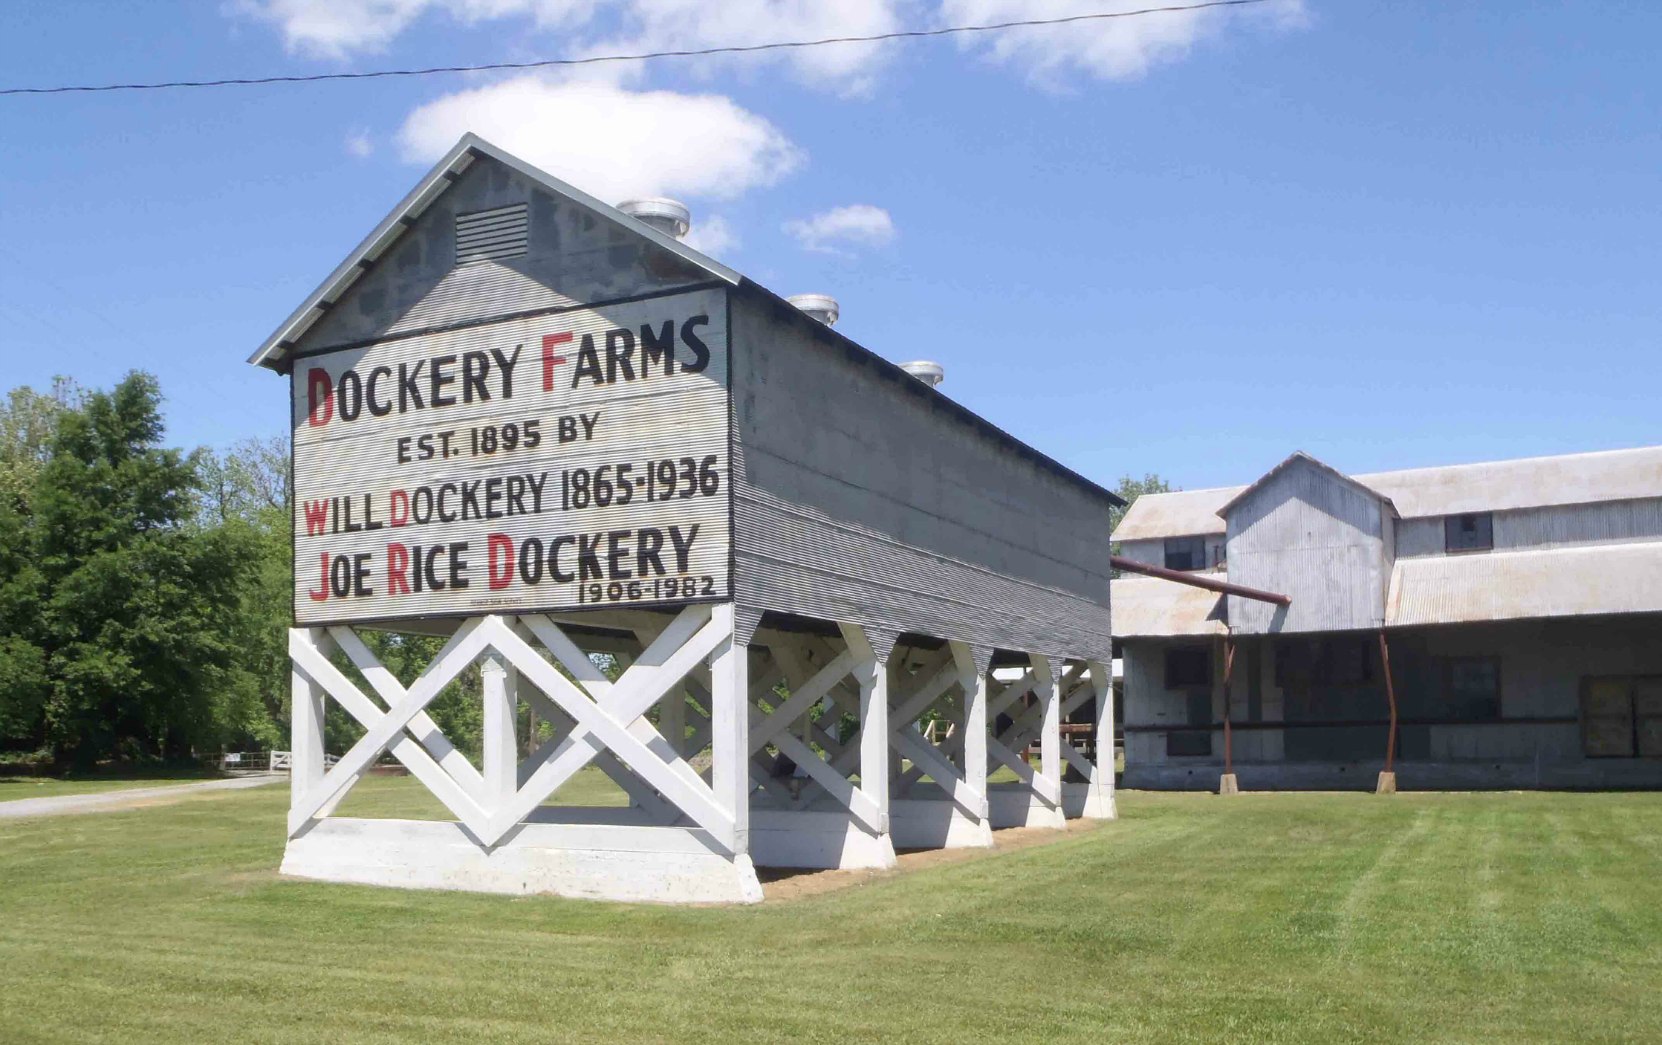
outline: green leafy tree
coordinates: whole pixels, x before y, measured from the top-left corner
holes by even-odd
[[[239,651],[226,621],[235,613],[245,548],[234,534],[191,526],[201,481],[199,456],[161,447],[160,392],[153,376],[134,372],[109,393],[91,393],[80,408],[59,415],[50,455],[33,489],[34,551],[44,583],[35,643],[47,656],[46,736],[59,760],[84,766],[105,757],[178,759],[218,744],[222,733],[215,700],[230,680]]]
[[[290,690],[287,630],[291,624],[292,558],[289,505],[290,477],[286,438],[246,439],[220,454],[203,455],[201,462],[202,490],[197,517],[197,527],[235,546],[239,568],[237,610],[225,622],[237,652],[217,701],[217,714],[226,744],[240,748],[287,748]]]
[[[1126,503],[1126,507],[1110,509],[1110,533],[1117,529],[1120,522],[1136,499],[1144,494],[1173,492],[1173,488],[1168,481],[1153,473],[1146,473],[1142,479],[1136,479],[1129,475],[1122,476],[1115,491]],[[1110,543],[1110,553],[1116,555],[1121,552],[1118,543]],[[1120,571],[1114,570],[1112,575],[1116,577],[1121,576]]]
[[[32,528],[28,518],[9,497],[0,497],[0,743],[37,751],[44,739],[41,728],[48,689],[45,652],[34,640],[32,632],[38,619],[44,580],[32,556]]]
[[[26,386],[13,389],[0,406],[0,498],[26,516],[34,486],[49,456],[59,417],[66,411],[77,409],[85,395],[72,380],[61,376],[54,379],[52,390],[44,395]],[[19,524],[22,519],[10,519],[6,523]]]

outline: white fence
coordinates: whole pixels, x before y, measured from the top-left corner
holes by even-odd
[[[267,752],[230,752],[221,754],[218,767],[223,771],[260,773],[271,772],[290,772],[292,768],[292,752],[275,750]],[[324,757],[325,767],[333,767],[340,757],[327,753]]]

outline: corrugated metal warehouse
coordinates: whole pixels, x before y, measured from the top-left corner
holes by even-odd
[[[1113,582],[1115,639],[1124,659],[1125,783],[1143,788],[1212,788],[1228,762],[1243,788],[1372,786],[1389,753],[1405,787],[1596,787],[1662,785],[1662,447],[1349,476],[1298,453],[1249,486],[1143,496],[1129,510],[1113,534],[1125,559],[1285,596],[1287,605],[1135,575]]]

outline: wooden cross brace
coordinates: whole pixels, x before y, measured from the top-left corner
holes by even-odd
[[[290,652],[296,671],[336,700],[365,727],[365,734],[326,774],[294,795],[289,820],[291,837],[332,806],[386,750],[392,752],[484,845],[494,845],[579,770],[594,761],[662,823],[683,814],[704,828],[728,852],[737,852],[739,812],[718,800],[711,789],[645,718],[646,712],[717,647],[731,641],[731,614],[718,621],[709,606],[689,607],[664,628],[614,684],[549,618],[532,614],[519,621],[577,681],[572,683],[530,645],[509,620],[496,616],[466,620],[413,685],[405,689],[349,629],[333,628],[329,634],[387,704],[384,711],[332,665],[311,632],[295,629],[290,632]],[[567,728],[566,735],[546,743],[513,774],[515,785],[497,793],[454,747],[425,713],[426,705],[470,664],[489,651],[502,659],[490,669],[500,676],[508,665],[533,685],[525,695],[541,713]]]

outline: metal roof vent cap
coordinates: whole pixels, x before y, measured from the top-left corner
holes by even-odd
[[[618,210],[676,239],[682,239],[690,229],[690,211],[686,205],[674,199],[658,197],[652,198],[625,200],[616,205]]]
[[[926,360],[916,360],[899,364],[900,368],[912,376],[933,388],[939,386],[944,380],[944,367],[937,362]]]
[[[818,294],[801,294],[788,297],[787,301],[804,313],[828,326],[834,326],[840,316],[839,304],[836,299],[828,295]]]

